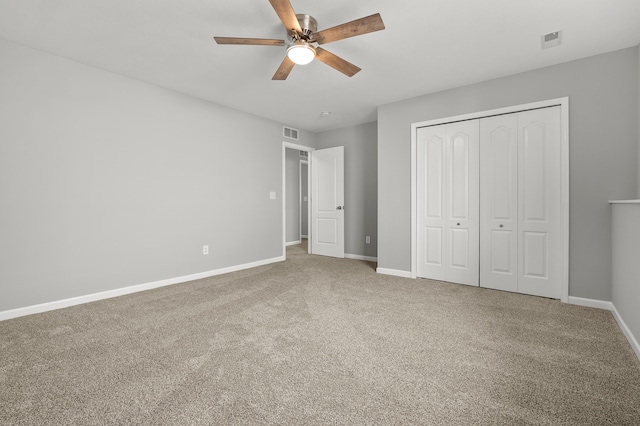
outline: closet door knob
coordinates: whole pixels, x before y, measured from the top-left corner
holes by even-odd
[[[499,227],[502,228],[503,228],[503,224],[500,224]]]

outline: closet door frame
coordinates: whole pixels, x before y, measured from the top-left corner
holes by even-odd
[[[537,102],[449,117],[413,123],[411,125],[411,278],[417,278],[417,157],[417,128],[437,125],[466,120],[479,119],[497,115],[515,113],[535,109],[556,106],[560,107],[560,119],[561,133],[560,138],[561,166],[561,218],[560,222],[561,254],[561,294],[560,299],[564,304],[569,302],[569,179],[569,97],[564,97]]]

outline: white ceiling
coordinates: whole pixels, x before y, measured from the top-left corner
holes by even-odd
[[[324,48],[363,69],[351,79],[316,60],[307,66],[296,66],[285,82],[270,80],[285,55],[284,47],[216,45],[212,36],[252,37],[285,39],[285,32],[268,0],[0,0],[0,38],[277,121],[298,128],[316,132],[375,120],[378,105],[636,45],[640,42],[640,0],[632,0],[290,0],[295,12],[315,16],[320,30],[379,12],[386,26],[385,30],[327,44]],[[560,29],[564,30],[562,46],[541,50],[540,36]],[[321,117],[322,111],[332,111],[329,117]]]

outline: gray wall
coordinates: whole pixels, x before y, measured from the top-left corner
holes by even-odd
[[[288,148],[285,151],[285,161],[286,165],[285,174],[285,184],[286,198],[285,202],[286,214],[286,242],[294,242],[300,240],[300,199],[299,150]]]
[[[613,270],[612,279],[612,301],[617,311],[636,339],[640,338],[640,311],[638,307],[640,299],[640,262],[637,262],[640,258],[640,204],[612,204],[612,211]]]
[[[320,149],[338,146],[344,146],[345,165],[345,253],[364,256],[377,257],[378,230],[377,217],[378,200],[377,196],[378,186],[377,124],[373,122],[340,129],[318,133],[316,141],[316,148]],[[368,234],[371,238],[371,244],[365,244],[365,238]]]
[[[567,96],[570,103],[570,296],[611,301],[611,241],[609,200],[631,198],[637,193],[638,157],[638,48],[634,47],[610,53],[415,98],[382,106],[378,109],[378,267],[410,272],[411,265],[410,228],[410,123]]]
[[[639,80],[638,87],[638,115],[637,119],[638,135],[638,176],[637,191],[636,195],[639,200],[640,198],[640,44],[637,48],[638,50],[638,82]]]
[[[0,311],[11,309],[278,257],[282,254],[282,124],[223,107],[0,40],[0,241]],[[313,143],[316,135],[301,131],[301,144]],[[202,255],[202,245],[209,244],[210,255]],[[269,191],[277,192],[277,200],[269,200]]]

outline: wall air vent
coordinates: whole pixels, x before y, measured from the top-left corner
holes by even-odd
[[[308,151],[306,151],[300,150],[299,153],[300,158],[308,159]]]
[[[560,45],[562,41],[562,31],[560,30],[555,32],[549,33],[541,36],[541,41],[542,49],[546,49]]]
[[[283,135],[284,137],[292,139],[297,140],[299,139],[298,135],[299,133],[297,129],[295,129],[284,126],[283,129]]]

